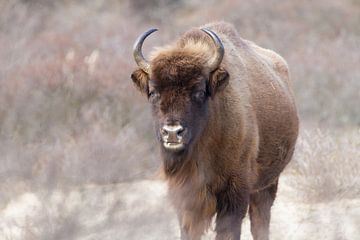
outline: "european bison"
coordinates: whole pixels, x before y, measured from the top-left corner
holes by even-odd
[[[279,175],[292,157],[298,133],[298,116],[290,81],[287,63],[282,57],[270,50],[262,48],[250,41],[241,38],[231,24],[221,22],[210,24],[188,31],[173,44],[156,49],[148,62],[143,56],[141,50],[144,39],[157,29],[149,30],[139,37],[134,46],[134,57],[139,68],[132,73],[131,78],[139,90],[147,95],[152,107],[157,138],[161,145],[163,169],[169,186],[169,196],[177,211],[181,232],[181,239],[199,239],[210,224],[212,217],[216,214],[216,239],[240,239],[241,223],[249,207],[252,235],[256,240],[269,238],[270,210],[276,194]]]

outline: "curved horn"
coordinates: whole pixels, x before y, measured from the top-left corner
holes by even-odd
[[[133,54],[135,61],[140,68],[145,72],[149,74],[150,72],[150,66],[149,62],[145,59],[142,53],[142,46],[145,39],[152,33],[158,30],[159,29],[150,29],[138,37],[135,42],[133,48]]]
[[[202,28],[201,30],[203,31],[211,37],[216,47],[216,54],[217,54],[214,61],[213,62],[210,66],[210,70],[213,71],[217,69],[221,63],[224,55],[224,47],[219,37],[211,30],[206,28]]]

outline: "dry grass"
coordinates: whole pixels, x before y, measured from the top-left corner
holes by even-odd
[[[144,98],[134,90],[129,76],[134,67],[131,50],[134,39],[145,29],[155,26],[162,30],[146,43],[145,53],[154,45],[162,45],[190,27],[221,19],[232,21],[243,37],[279,52],[289,61],[303,127],[295,159],[284,174],[283,194],[298,204],[331,204],[341,199],[360,199],[359,189],[360,109],[358,105],[360,98],[360,27],[360,1],[354,0],[286,1],[275,0],[265,1],[194,1],[190,3],[180,0],[135,0],[85,1],[16,0],[0,2],[0,216],[8,222],[0,222],[0,239],[104,239],[108,236],[119,236],[119,239],[143,239],[143,234],[157,228],[151,216],[164,224],[154,236],[171,236],[176,229],[160,215],[172,216],[171,212],[163,212],[150,203],[143,210],[155,209],[142,219],[141,212],[130,217],[129,210],[137,205],[125,206],[121,197],[140,179],[148,179],[155,175],[159,164],[157,149],[154,141],[149,110]],[[140,184],[131,199],[148,198],[140,193],[149,186]],[[65,197],[72,192],[85,202],[86,210],[76,203],[76,199]],[[89,226],[84,223],[85,217],[99,219]],[[144,225],[138,234],[133,226]],[[126,220],[125,228],[116,229]],[[127,214],[110,215],[111,211]],[[149,193],[158,194],[158,188]],[[64,201],[70,209],[64,210]],[[108,201],[108,205],[101,205],[102,201]],[[17,212],[10,209],[24,209]]]
[[[339,199],[351,199],[360,197],[360,177],[359,173],[360,167],[360,129],[350,130],[345,130],[337,132],[323,131],[319,129],[312,131],[304,131],[300,137],[297,146],[297,151],[293,160],[285,173],[291,175],[289,179],[290,184],[297,188],[300,200],[314,202],[327,202]]]

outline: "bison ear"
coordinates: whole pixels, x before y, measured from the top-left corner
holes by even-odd
[[[229,73],[223,68],[221,67],[210,73],[208,89],[210,94],[211,98],[213,98],[217,92],[223,90],[227,85],[229,81]]]
[[[148,91],[149,87],[148,86],[149,78],[148,74],[143,71],[144,70],[138,69],[131,74],[131,78],[138,90],[144,94],[148,95]]]

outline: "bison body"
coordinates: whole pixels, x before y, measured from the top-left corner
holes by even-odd
[[[275,52],[260,47],[240,37],[232,25],[222,22],[205,25],[200,29],[191,29],[171,45],[156,49],[151,55],[150,61],[146,61],[138,51],[145,37],[139,39],[135,47],[135,57],[140,68],[133,72],[132,78],[138,89],[147,95],[152,105],[156,133],[161,146],[163,169],[169,185],[169,196],[178,214],[182,239],[199,239],[203,233],[210,225],[212,217],[216,215],[216,239],[239,239],[242,220],[249,209],[253,239],[268,239],[269,232],[270,210],[276,194],[279,175],[291,159],[298,133],[298,117],[290,82],[287,62]]]

